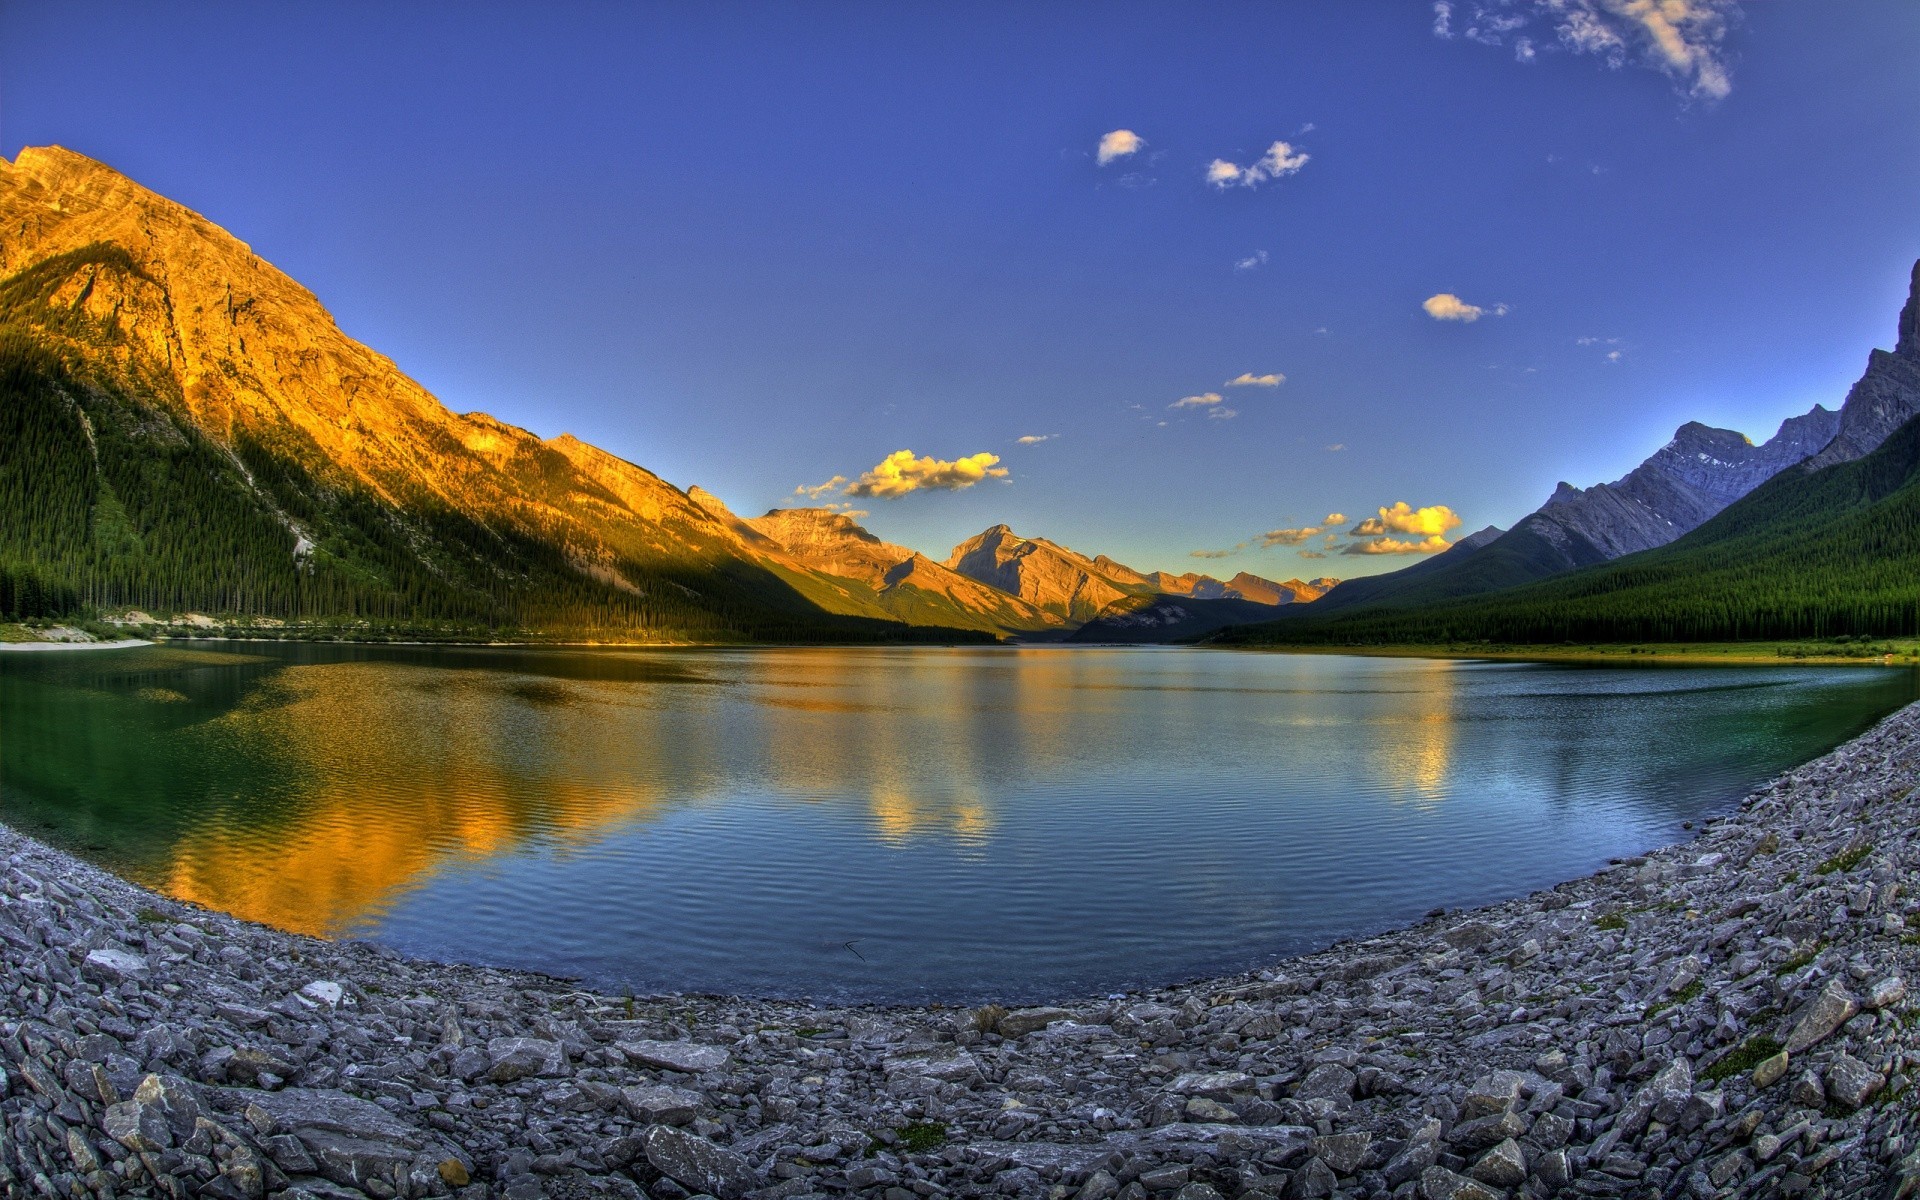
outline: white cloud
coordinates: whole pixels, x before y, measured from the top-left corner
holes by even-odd
[[[1097,162],[1103,166],[1117,159],[1133,155],[1145,144],[1143,139],[1133,131],[1126,129],[1117,129],[1104,134],[1099,141],[1097,151]]]
[[[989,478],[1007,478],[1009,469],[996,466],[1000,461],[999,456],[984,452],[954,460],[941,460],[931,457],[917,457],[911,450],[903,449],[892,453],[845,488],[845,495],[852,496],[892,499],[920,490],[963,490]]]
[[[1201,408],[1220,405],[1223,401],[1223,396],[1216,392],[1208,392],[1199,394],[1187,396],[1169,405],[1169,409],[1194,408]]]
[[[1285,375],[1276,372],[1258,375],[1247,372],[1225,382],[1224,386],[1231,387],[1253,386],[1266,387],[1276,387],[1285,381]]]
[[[1237,546],[1225,549],[1208,549],[1194,550],[1189,552],[1190,557],[1201,559],[1221,559],[1229,557],[1239,552],[1242,547]]]
[[[1345,443],[1334,443],[1326,446],[1325,450],[1329,452],[1340,452],[1346,450],[1347,448]]]
[[[1269,259],[1268,251],[1261,249],[1248,256],[1236,261],[1233,269],[1238,272],[1252,271],[1266,264]]]
[[[1280,178],[1298,173],[1310,159],[1310,155],[1284,140],[1277,140],[1271,144],[1265,153],[1255,162],[1246,166],[1241,166],[1223,158],[1216,158],[1209,163],[1205,176],[1206,182],[1221,189],[1233,186],[1253,187],[1272,179]]]
[[[817,500],[824,496],[837,492],[840,488],[848,482],[845,476],[836,474],[827,481],[817,485],[802,485],[795,488],[793,494]]]
[[[1211,408],[1207,411],[1207,418],[1212,419],[1224,419],[1229,420],[1235,418],[1239,415],[1238,410],[1222,406]]]
[[[1617,70],[1637,54],[1642,61],[1668,75],[1689,96],[1710,101],[1726,97],[1732,86],[1722,49],[1729,23],[1740,13],[1740,0],[1439,0],[1434,5],[1433,35],[1447,40],[1457,36],[1486,44],[1511,45],[1519,61],[1531,62],[1538,52],[1554,49],[1598,57]],[[1540,35],[1531,31],[1537,21]]]
[[[1049,434],[1045,435],[1025,435],[1016,439],[1016,444],[1026,446],[1039,444],[1057,438],[1059,434]]]
[[[1467,303],[1454,293],[1438,293],[1422,301],[1422,308],[1433,319],[1447,321],[1474,322],[1484,315],[1505,316],[1510,309],[1503,303],[1484,307]]]

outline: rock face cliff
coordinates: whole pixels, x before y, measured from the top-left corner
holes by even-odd
[[[1842,407],[1840,426],[1832,442],[1804,464],[1810,470],[1861,458],[1884,442],[1892,433],[1920,413],[1920,261],[1915,264],[1908,298],[1898,318],[1894,351],[1870,350],[1867,367],[1848,395]]]

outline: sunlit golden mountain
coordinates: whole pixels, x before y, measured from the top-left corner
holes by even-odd
[[[94,606],[451,626],[612,640],[874,638],[1065,633],[1117,599],[1223,585],[1197,577],[1151,576],[996,528],[957,549],[946,565],[879,540],[841,514],[799,509],[743,521],[706,493],[684,491],[637,466],[564,434],[547,440],[482,413],[454,413],[382,355],[343,333],[315,296],[209,220],[82,155],[48,146],[0,162],[0,578],[13,595],[43,596],[48,611]],[[1310,597],[1257,579],[1236,594],[1268,604]]]

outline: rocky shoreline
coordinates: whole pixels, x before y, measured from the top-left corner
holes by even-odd
[[[1254,973],[1053,1008],[837,1008],[719,997],[620,998],[528,973],[408,961],[375,947],[290,936],[166,899],[0,828],[0,1189],[8,1197],[216,1196],[221,1200],[548,1197],[1044,1197],[1050,1200],[1212,1200],[1216,1197],[1869,1196],[1904,1197],[1920,1186],[1920,1034],[1904,980],[1920,969],[1920,898],[1903,894],[1902,877],[1920,864],[1920,705],[1826,756],[1768,783],[1694,839],[1531,896],[1328,949]]]

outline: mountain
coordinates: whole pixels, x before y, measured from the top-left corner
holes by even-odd
[[[886,614],[910,624],[974,629],[999,635],[1055,630],[1068,624],[1062,617],[1038,609],[1013,596],[959,574],[913,550],[883,541],[844,514],[821,508],[772,509],[761,517],[739,520],[711,495],[695,487],[689,494],[712,514],[725,520],[737,520],[750,533],[791,558],[802,568],[853,581],[870,590]]]
[[[1693,422],[1681,426],[1670,443],[1620,480],[1583,490],[1562,482],[1544,505],[1503,535],[1464,553],[1466,539],[1436,558],[1397,572],[1347,582],[1324,598],[1315,615],[1374,604],[1412,605],[1437,602],[1514,586],[1669,543],[1789,467],[1818,469],[1862,458],[1920,412],[1920,263],[1915,264],[1908,298],[1898,320],[1894,350],[1872,349],[1866,369],[1836,413],[1821,406],[1784,422],[1774,437],[1756,448],[1743,435]]]
[[[1677,540],[1527,585],[1448,594],[1433,584],[1454,584],[1509,545],[1511,534],[1489,541],[1450,568],[1438,565],[1460,547],[1400,576],[1415,583],[1380,593],[1381,603],[1334,606],[1337,589],[1307,619],[1271,622],[1223,634],[1224,640],[1290,642],[1695,640],[1912,633],[1920,626],[1920,385],[1920,270],[1917,263],[1893,351],[1876,350],[1837,415],[1819,409],[1782,427],[1789,453],[1831,423],[1835,432],[1819,451],[1783,468]],[[1730,488],[1739,484],[1725,460],[1711,464],[1695,456],[1701,470]],[[1765,466],[1748,459],[1748,478]]]
[[[1818,469],[1785,471],[1674,543],[1521,587],[1417,607],[1371,607],[1315,620],[1274,621],[1225,629],[1217,637],[1224,644],[1386,644],[1670,642],[1920,635],[1920,421],[1917,416],[1864,457]]]
[[[1130,596],[1156,595],[1160,589],[1153,579],[1104,556],[1089,558],[1045,539],[1024,539],[1001,523],[956,546],[944,565],[953,571],[1017,597],[1036,608],[1076,625],[1092,619],[1114,601]]]
[[[1401,571],[1344,583],[1323,599],[1321,612],[1375,603],[1413,604],[1496,590],[1663,545],[1693,529],[1783,469],[1803,461],[1829,443],[1840,426],[1841,415],[1817,405],[1810,412],[1785,421],[1772,439],[1756,447],[1741,433],[1690,422],[1680,427],[1670,442],[1621,479],[1582,490],[1562,481],[1546,503],[1505,532],[1470,547],[1463,541],[1434,558]]]
[[[86,157],[54,147],[25,149],[0,171],[0,567],[10,612],[124,605],[267,616],[635,638],[866,638],[910,635],[871,595],[766,553],[658,476],[568,436],[545,440],[483,414],[452,413],[387,359],[344,334],[312,294],[206,219]]]
[[[1203,574],[1191,572],[1176,576],[1166,572],[1155,572],[1144,576],[1160,594],[1198,599],[1244,599],[1271,606],[1295,603],[1306,603],[1316,600],[1341,581],[1325,578],[1309,581],[1294,579],[1279,583],[1243,571],[1224,582]]]

